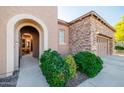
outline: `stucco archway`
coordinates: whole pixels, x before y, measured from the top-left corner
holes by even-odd
[[[41,36],[43,31],[43,50],[41,44],[39,43],[39,51],[41,55],[42,51],[47,49],[48,47],[48,31],[46,26],[42,20],[34,16],[26,14],[20,14],[18,15],[17,15],[11,18],[8,23],[7,26],[7,44],[5,45],[7,45],[6,49],[7,47],[7,53],[6,51],[7,55],[6,53],[7,56],[6,57],[7,61],[6,59],[7,69],[7,76],[12,75],[12,71],[13,72],[15,68],[14,67],[15,63],[17,63],[18,59],[14,59],[17,58],[18,58],[18,53],[19,55],[18,51],[19,53],[18,49],[19,43],[18,45],[19,35],[19,29],[23,27],[24,26],[31,26],[35,28],[39,31],[40,38],[39,42],[42,42],[41,41]],[[17,50],[17,51],[15,50],[16,48]],[[27,20],[29,21],[24,21]],[[18,41],[13,41],[16,40]]]

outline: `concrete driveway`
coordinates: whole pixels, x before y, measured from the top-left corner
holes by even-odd
[[[20,63],[21,63],[20,66],[21,64],[20,69],[19,76],[17,84],[17,87],[47,87],[48,85],[48,83],[47,83],[45,78],[42,73],[38,64],[38,60],[34,58],[30,55],[27,55],[23,56]]]
[[[102,58],[104,62],[104,67],[102,71],[94,78],[89,79],[80,84],[78,87],[124,87],[124,56],[120,56],[114,55],[113,56],[109,56],[103,57]]]

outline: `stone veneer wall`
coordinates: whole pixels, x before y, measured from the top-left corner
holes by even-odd
[[[90,19],[91,18],[87,17],[82,20],[70,25],[69,28],[69,39],[70,53],[74,54],[74,53],[85,50],[91,50],[91,41],[90,37],[91,33],[90,28],[91,24],[90,23]]]
[[[97,19],[93,16],[90,17],[90,21],[91,27],[90,26],[91,34],[91,43],[92,47],[91,45],[91,51],[95,52],[97,55],[97,36],[99,35],[103,35],[107,37],[108,37],[110,46],[108,47],[110,47],[109,50],[111,55],[113,51],[113,46],[114,36],[114,32],[109,28]],[[105,50],[100,50],[103,51]]]
[[[97,36],[101,34],[109,38],[109,44],[110,44],[109,48],[110,46],[109,50],[111,55],[113,51],[113,44],[114,32],[99,20],[97,19],[93,16],[88,16],[90,17],[87,17],[75,23],[70,25],[69,28],[69,41],[70,53],[74,54],[75,53],[81,51],[88,50],[92,51],[97,54]]]

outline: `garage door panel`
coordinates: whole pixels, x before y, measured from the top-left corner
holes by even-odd
[[[100,56],[108,55],[109,53],[109,41],[108,43],[109,39],[108,38],[102,37],[97,37],[97,54]]]

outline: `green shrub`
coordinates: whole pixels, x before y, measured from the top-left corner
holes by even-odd
[[[69,65],[69,73],[71,78],[74,78],[76,76],[76,72],[77,66],[74,59],[72,55],[69,55],[64,58],[66,63]]]
[[[100,64],[104,64],[103,63],[102,59],[98,56],[97,57],[98,62],[100,62]]]
[[[124,50],[124,47],[120,46],[115,46],[115,49],[118,50]]]
[[[79,70],[84,73],[88,75],[87,76],[92,78],[93,77],[94,77],[100,72],[103,67],[103,65],[102,67],[103,62],[100,57],[98,57],[94,54],[88,51],[83,51],[85,52],[80,52],[75,55],[74,57],[77,64]]]
[[[41,64],[40,66],[44,75],[45,75],[47,81],[50,85],[51,86],[58,87],[65,86],[66,83],[69,79],[70,78],[69,73],[68,65],[61,56],[60,54],[55,51],[54,51],[50,49],[49,49],[45,51],[44,52],[41,56],[40,60]]]

